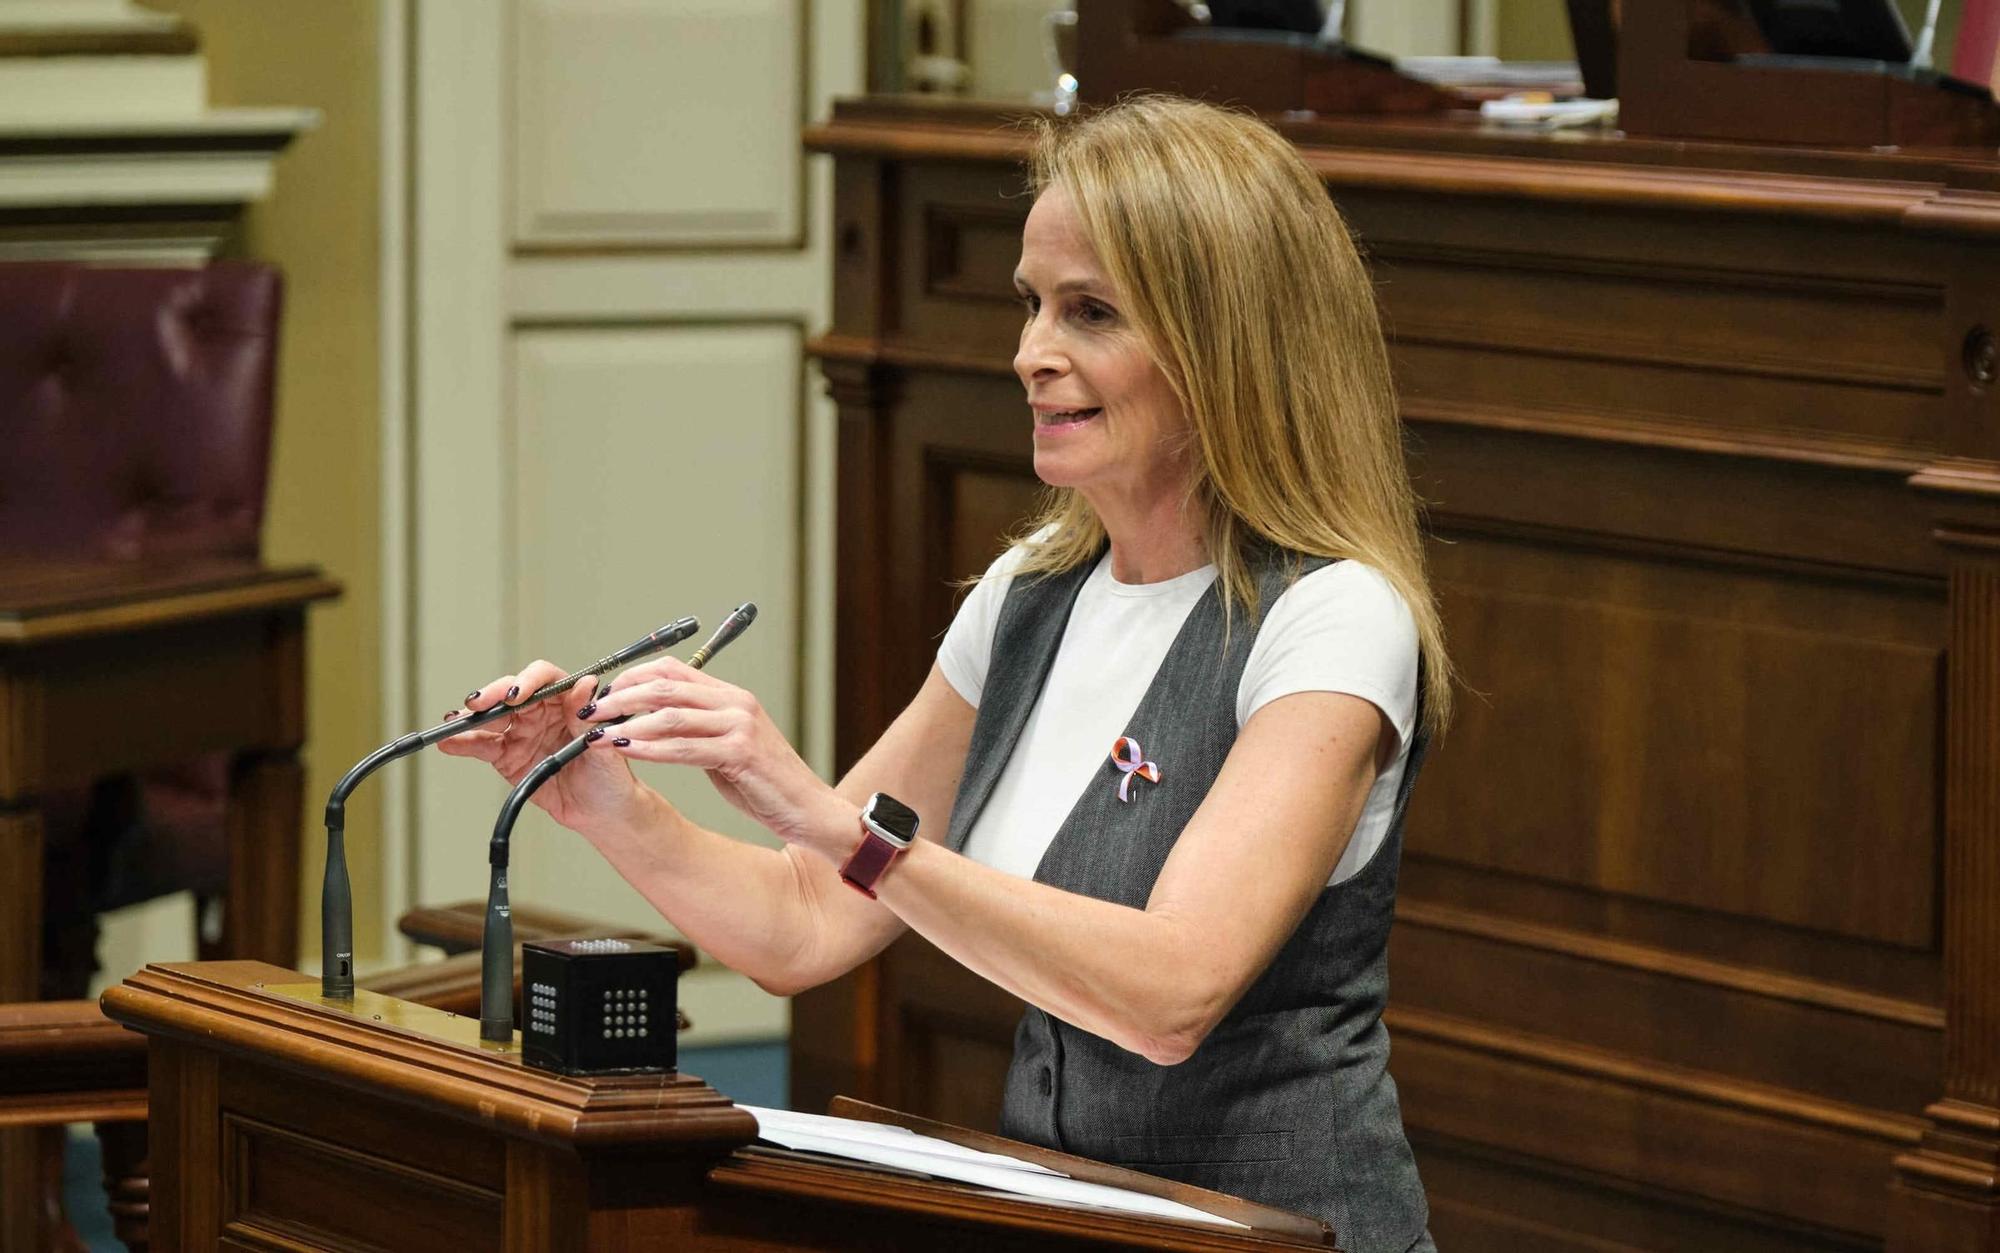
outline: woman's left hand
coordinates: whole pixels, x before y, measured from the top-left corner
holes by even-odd
[[[599,724],[626,714],[631,720],[603,730],[591,750],[620,753],[628,759],[694,766],[706,771],[712,784],[733,806],[786,841],[811,847],[830,836],[830,825],[845,834],[852,825],[852,809],[800,757],[751,693],[668,657],[621,673],[606,696],[584,710],[586,721]]]

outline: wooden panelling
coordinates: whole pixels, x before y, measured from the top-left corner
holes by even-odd
[[[15,908],[0,911],[0,952],[16,956],[15,964],[0,968],[0,999],[13,1002],[34,1000],[40,995],[39,978],[42,937],[39,921],[29,910]],[[38,884],[43,880],[45,831],[40,811],[30,808],[0,812],[0,881],[17,884]]]
[[[485,1140],[467,1141],[450,1123],[435,1119],[412,1119],[407,1112],[388,1102],[255,1067],[228,1067],[220,1077],[220,1104],[227,1113],[244,1123],[248,1134],[257,1123],[305,1129],[338,1128],[338,1134],[328,1136],[390,1166],[405,1168],[417,1176],[434,1174],[469,1192],[497,1193],[503,1181],[504,1150]]]
[[[1812,1224],[1785,1223],[1747,1209],[1716,1206],[1654,1190],[1636,1189],[1620,1179],[1413,1130],[1412,1141],[1431,1200],[1431,1230],[1441,1248],[1478,1250],[1482,1253],[1662,1253],[1695,1250],[1741,1253],[1819,1253],[1880,1248],[1875,1240],[1843,1236]]]
[[[925,229],[927,248],[922,272],[926,296],[1017,306],[1017,298],[1011,279],[1020,251],[1021,228],[1026,206],[947,204],[930,205],[926,215]]]
[[[1953,883],[1948,1003],[1961,1020],[1949,1046],[1954,1081],[1945,1095],[1989,1107],[2000,1103],[2000,914],[1980,908],[2000,886],[2000,759],[2000,658],[1994,646],[2000,634],[2000,539],[1988,536],[1983,554],[1969,555],[1953,576],[1953,641],[1956,646],[1950,678],[1957,723],[1952,729],[1949,764],[1954,785],[1950,807],[1951,832],[1947,867]]]
[[[1902,582],[1925,578],[1941,594],[1943,563],[1932,544],[1925,514],[1897,474],[1777,461],[1738,446],[1696,449],[1638,444],[1621,428],[1587,440],[1579,429],[1512,429],[1470,406],[1443,407],[1413,400],[1406,403],[1419,488],[1430,503],[1433,528],[1449,539],[1469,530],[1506,533],[1532,527],[1546,542],[1692,561],[1736,562],[1853,578],[1859,575]],[[1786,518],[1783,526],[1774,525],[1774,511]]]
[[[967,464],[940,457],[933,460],[933,483],[949,498],[941,503],[952,523],[947,529],[948,547],[944,569],[978,573],[998,555],[1005,536],[1013,534],[1033,511],[1041,488],[1026,465],[1017,462],[1007,469],[995,469],[975,463]]]
[[[1539,1033],[1670,1066],[1705,1069],[1724,1057],[1743,1080],[1909,1117],[1932,1099],[1942,1078],[1942,1024],[1920,1007],[1884,998],[1863,998],[1836,984],[1780,980],[1754,968],[1698,962],[1667,951],[1608,944],[1600,939],[1520,924],[1497,924],[1483,916],[1404,900],[1391,945],[1396,1003],[1515,1031]]]
[[[166,1253],[206,1249],[215,1246],[221,1228],[217,1190],[204,1172],[205,1165],[219,1161],[219,1118],[192,1116],[187,1111],[215,1105],[221,1068],[216,1055],[170,1040],[152,1040],[148,1049],[150,1183],[152,1187],[150,1234],[153,1247]]]
[[[1373,273],[1394,323],[1397,344],[1421,342],[1493,346],[1552,356],[1662,364],[1697,374],[1820,382],[1941,394],[1945,377],[1932,340],[1945,293],[1937,286],[1796,274],[1781,275],[1661,261],[1650,265],[1543,254],[1485,252],[1453,246],[1383,243],[1372,248]],[[1865,338],[1841,334],[1865,318],[1871,327]],[[1644,325],[1667,331],[1660,338],[1635,332]]]
[[[1701,425],[1716,434],[1780,432],[1809,449],[1817,445],[1841,452],[1861,448],[1880,456],[1912,457],[1939,416],[1934,394],[1917,388],[1865,384],[1849,379],[1747,372],[1691,374],[1701,363],[1637,354],[1633,348],[1606,343],[1512,342],[1463,325],[1419,324],[1397,339],[1397,375],[1408,400],[1420,406],[1439,397],[1475,410],[1572,412],[1631,422],[1668,423],[1678,414],[1701,411],[1712,418]]]
[[[1447,198],[1403,187],[1353,186],[1336,177],[1329,182],[1335,201],[1366,252],[1392,257],[1401,249],[1444,247],[1483,256],[1514,258],[1527,267],[1548,256],[1560,268],[1587,267],[1646,275],[1703,272],[1787,287],[1828,290],[1839,284],[1881,285],[1902,292],[1942,287],[1949,247],[1924,234],[1880,229],[1880,224],[1823,218],[1799,212],[1804,196],[1781,212],[1725,218],[1661,201],[1611,210],[1587,196]],[[1890,184],[1883,194],[1892,213],[1903,210],[1909,200]],[[1871,337],[1867,325],[1855,324],[1839,332],[1855,344]],[[1805,192],[1865,186],[1858,181],[1793,189]],[[1508,162],[1481,163],[1488,172],[1520,167]],[[1745,328],[1752,341],[1770,329],[1751,326]]]
[[[890,480],[906,487],[892,493],[887,503],[898,569],[917,571],[914,578],[890,580],[882,595],[905,617],[899,628],[908,651],[889,657],[891,690],[898,707],[915,693],[929,667],[960,592],[958,581],[981,573],[999,552],[1000,538],[1030,511],[1037,488],[1025,446],[1029,419],[1018,380],[1011,376],[911,372],[898,379],[899,409],[887,455]],[[967,420],[971,414],[992,415],[989,419]]]
[[[1945,1247],[1989,1250],[2000,1245],[2000,915],[1993,909],[2000,890],[2000,667],[2000,519],[1989,513],[1981,527],[1940,529],[1939,540],[1952,555],[1950,704],[1945,761],[1947,827],[1944,860],[1947,929],[1944,937],[1947,1027],[1942,1098],[1927,1108],[1928,1129],[1918,1150],[1896,1158],[1896,1224],[1891,1253]]]
[[[1406,852],[1399,893],[1401,901],[1449,911],[1459,927],[1521,943],[1555,933],[1568,943],[1529,945],[1581,952],[1592,959],[1638,964],[1634,951],[1670,955],[1647,965],[1713,962],[1731,968],[1765,972],[1770,996],[1798,985],[1839,990],[1826,997],[1786,996],[1805,1004],[1868,999],[1883,1006],[1877,1017],[1940,1029],[1944,1023],[1942,966],[1938,955],[1778,925],[1757,919],[1690,909],[1471,866]],[[1592,944],[1572,939],[1587,935]]]
[[[948,1119],[959,1125],[986,1130],[998,1128],[1002,1089],[1012,1051],[1012,1032],[996,1042],[990,1034],[954,1014],[940,1012],[920,1002],[904,1007],[902,1055],[915,1067],[905,1085],[904,1105],[932,1110],[940,1120]]]
[[[1717,1073],[1636,1064],[1618,1055],[1415,1011],[1391,1010],[1395,1063],[1405,1121],[1411,1129],[1638,1182],[1666,1194],[1693,1195],[1810,1224],[1879,1237],[1884,1229],[1884,1196],[1892,1153],[1914,1144],[1923,1126],[1919,1117],[1890,1118],[1766,1089]]]
[[[897,335],[931,348],[967,348],[986,356],[1011,356],[1023,316],[1013,293],[1012,274],[1019,257],[1019,231],[1029,207],[1021,177],[1005,169],[944,165],[899,168],[904,206],[923,206],[894,244],[890,256]]]
[[[1734,433],[1787,454],[1913,460],[1940,440],[1945,370],[1934,343],[1946,296],[1932,251],[1915,241],[1886,242],[1839,228],[1747,224],[1724,235],[1685,217],[1650,215],[1635,248],[1634,223],[1560,206],[1481,205],[1478,212],[1440,212],[1434,203],[1418,214],[1402,196],[1361,193],[1340,198],[1370,251],[1405,399],[1420,411],[1431,404],[1501,413],[1576,415],[1595,423],[1701,430],[1710,441]]]
[[[998,556],[1006,537],[1017,534],[1038,503],[1039,483],[1021,462],[1004,465],[942,452],[933,454],[928,461],[932,516],[947,520],[926,564],[942,576],[931,590],[941,593],[924,606],[926,621],[941,623],[938,638],[964,593],[963,580],[977,576]]]
[[[224,1232],[248,1247],[281,1250],[296,1247],[290,1242],[357,1243],[369,1248],[427,1253],[457,1241],[478,1249],[501,1247],[501,1198],[499,1192],[473,1187],[436,1171],[386,1164],[381,1159],[255,1121],[227,1115],[223,1118]],[[371,1204],[355,1205],[350,1198],[369,1195]]]
[[[1417,853],[1624,894],[1924,949],[1934,940],[1938,822],[1934,780],[1875,769],[1878,759],[1929,760],[1937,754],[1940,641],[1922,638],[1938,617],[1928,601],[1723,572],[1469,539],[1439,548],[1437,571],[1458,663],[1478,699],[1465,701],[1449,754],[1439,754],[1409,847]],[[1505,792],[1476,785],[1494,772],[1510,781]]]
[[[921,938],[907,935],[884,952],[881,967],[884,1003],[896,1007],[886,1025],[884,1051],[907,1061],[897,1076],[898,1090],[885,1096],[903,1108],[935,1110],[935,1118],[986,1131],[997,1130],[1001,1092],[1022,1007],[1017,999],[971,974]]]
[[[879,229],[887,214],[897,211],[897,201],[885,184],[890,171],[880,162],[855,162],[835,184],[833,208],[833,314],[836,325],[858,335],[876,336],[894,324],[896,313],[883,281],[888,269],[885,259],[896,243],[895,234]],[[844,382],[828,372],[829,390],[837,399]]]

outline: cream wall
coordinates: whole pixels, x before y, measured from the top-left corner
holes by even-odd
[[[1455,55],[1459,50],[1459,0],[1349,0],[1345,23],[1351,42],[1357,47],[1393,56]],[[1565,11],[1560,0],[1550,0],[1558,11]]]
[[[302,939],[307,962],[318,960],[317,898],[321,851],[316,814],[344,769],[383,739],[378,674],[381,594],[378,384],[379,145],[377,5],[356,0],[317,4],[232,0],[150,0],[149,7],[180,14],[196,25],[206,54],[211,104],[307,106],[319,110],[323,120],[278,160],[275,193],[247,215],[240,252],[281,266],[286,278],[274,452],[263,546],[268,562],[319,564],[346,587],[342,599],[311,611],[310,632]],[[110,919],[103,949],[104,977],[115,980],[144,961],[190,956],[188,909],[184,897]],[[348,829],[358,937],[364,962],[380,929],[380,793],[364,789],[349,805]]]
[[[1565,60],[1575,56],[1569,30],[1567,6],[1560,0],[1495,0],[1497,40],[1496,55],[1507,60]]]
[[[1055,76],[1047,48],[1045,18],[1053,10],[1066,6],[1064,0],[975,0],[965,8],[965,44],[972,73],[966,94],[979,99],[1018,100],[1052,92]]]

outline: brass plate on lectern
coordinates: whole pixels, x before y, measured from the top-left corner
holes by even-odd
[[[479,1019],[359,989],[351,1001],[323,996],[319,981],[258,985],[266,993],[329,1010],[363,1022],[376,1022],[445,1043],[489,1053],[519,1055],[519,1032],[514,1032],[506,1043],[481,1039]]]

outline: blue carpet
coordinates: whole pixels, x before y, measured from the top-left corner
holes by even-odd
[[[679,1069],[700,1078],[737,1103],[777,1108],[789,1108],[787,1048],[783,1041],[686,1049],[679,1053]]]
[[[65,1206],[71,1222],[92,1253],[125,1253],[125,1246],[116,1240],[101,1179],[101,1160],[98,1143],[89,1125],[70,1126],[65,1151],[64,1186]]]
[[[786,1044],[775,1042],[684,1049],[679,1053],[680,1070],[702,1079],[738,1103],[788,1109]],[[71,1221],[93,1253],[124,1253],[124,1247],[116,1241],[101,1181],[101,1163],[97,1141],[87,1126],[71,1127],[65,1155],[65,1201]]]

